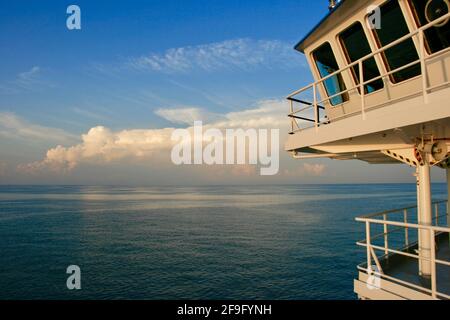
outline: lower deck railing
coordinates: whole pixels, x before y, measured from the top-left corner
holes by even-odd
[[[365,223],[366,231],[366,239],[358,242],[357,245],[366,248],[367,258],[367,262],[366,266],[362,265],[358,267],[359,270],[365,272],[369,275],[396,282],[428,294],[433,298],[442,299],[450,299],[450,295],[439,291],[437,268],[438,265],[443,265],[450,274],[450,261],[446,260],[441,260],[436,257],[437,237],[447,233],[450,238],[450,228],[446,226],[440,226],[440,220],[446,225],[450,222],[447,207],[447,201],[433,202],[434,208],[434,216],[432,225],[411,222],[412,220],[410,216],[413,211],[417,211],[417,207],[411,207],[394,210],[358,217],[355,221]],[[396,255],[416,259],[419,265],[424,261],[431,263],[431,284],[430,288],[415,284],[402,279],[397,278],[384,271],[382,266],[381,259],[388,259],[392,255]],[[417,234],[417,239],[420,237],[423,230],[428,231],[431,245],[430,258],[411,252],[410,248],[417,242],[410,237]],[[372,235],[372,230],[376,227],[381,228],[383,232]],[[401,241],[397,246],[392,245],[390,241],[394,239],[394,233],[396,242]],[[381,241],[381,245],[377,244],[376,241]],[[373,267],[372,260],[375,264],[376,268]],[[377,252],[383,253],[377,256]],[[413,234],[412,230],[418,232]],[[445,214],[440,214],[440,212],[445,212]]]

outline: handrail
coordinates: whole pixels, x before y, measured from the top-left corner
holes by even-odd
[[[293,101],[294,102],[295,102],[303,104],[310,106],[314,106],[314,104],[310,102],[289,97],[289,98],[286,99]],[[326,108],[320,105],[316,106],[321,109],[325,109]]]
[[[392,229],[386,232],[381,233],[371,237],[372,240],[380,238],[391,234],[396,233],[403,230],[404,228],[404,226],[401,226],[394,229]],[[440,218],[447,217],[447,215],[441,215],[437,217]],[[366,240],[361,240],[360,243],[365,243]]]
[[[419,229],[424,229],[430,231],[440,232],[447,233],[445,232],[450,232],[450,228],[444,227],[432,226],[420,224],[407,223],[401,222],[390,221],[386,221],[374,219],[360,218],[356,218],[356,221],[361,222],[368,222],[372,224],[388,225],[393,226],[412,228]]]
[[[366,105],[365,102],[365,86],[377,80],[386,78],[394,74],[418,64],[421,64],[422,86],[422,94],[425,102],[428,103],[428,92],[430,89],[427,82],[426,71],[426,62],[440,54],[450,49],[450,48],[445,49],[427,56],[425,46],[425,37],[424,32],[430,28],[450,18],[450,12],[441,17],[432,21],[427,24],[420,27],[406,35],[384,46],[332,73],[290,94],[287,98],[292,103],[291,108],[291,112],[288,116],[292,119],[292,134],[301,130],[298,123],[293,116],[299,113],[307,110],[314,109],[315,119],[308,120],[314,120],[316,129],[322,123],[320,119],[319,109],[325,109],[319,104],[327,103],[333,99],[342,95],[356,90],[360,90],[361,100],[361,112],[365,118]],[[381,70],[380,75],[368,80],[364,79],[363,63],[369,59],[373,58],[383,53],[387,50],[407,40],[415,38],[413,37],[418,36],[419,54],[419,58],[416,60],[398,68],[384,72]],[[327,80],[355,67],[358,66],[360,71],[360,78],[358,84],[318,101],[317,96],[317,87]],[[313,96],[314,102],[308,102],[294,97],[310,89],[313,89]],[[305,108],[299,111],[295,111],[293,107],[293,102],[297,102],[308,105],[311,108]],[[294,130],[295,125],[298,129]],[[301,120],[306,117],[300,117]]]
[[[364,215],[356,218],[356,221],[365,223],[366,227],[366,238],[356,243],[358,246],[365,247],[367,252],[367,268],[358,267],[361,271],[365,271],[369,275],[374,275],[406,285],[428,293],[433,298],[439,298],[450,299],[449,295],[438,291],[437,276],[437,271],[436,266],[439,265],[450,267],[450,261],[441,260],[436,258],[435,250],[436,246],[436,235],[443,233],[448,233],[450,237],[450,227],[439,226],[439,218],[449,216],[448,212],[444,215],[439,215],[439,205],[448,204],[447,200],[433,202],[434,208],[434,219],[435,225],[430,225],[408,222],[408,215],[411,209],[417,209],[417,206],[412,206],[399,209],[389,210],[373,214]],[[375,251],[383,251],[386,258],[389,254],[398,255],[416,259],[420,262],[425,261],[431,263],[431,287],[430,289],[410,283],[387,274],[381,269],[381,265]],[[430,257],[423,256],[419,254],[414,254],[407,250],[411,245],[409,241],[409,229],[415,229],[419,233],[420,230],[425,230],[429,232],[431,246]],[[403,229],[405,230],[405,238],[404,247],[397,249],[389,247],[389,235]],[[382,225],[384,232],[376,235],[371,235],[371,225]],[[397,214],[403,213],[404,222],[388,220],[389,215]],[[384,246],[376,245],[371,241],[382,237],[384,238]],[[373,270],[372,263],[373,258],[378,270]],[[397,227],[389,231],[389,227]]]
[[[420,60],[417,60],[400,67],[385,73],[385,74],[376,77],[366,81],[361,82],[361,85],[357,85],[348,89],[342,91],[338,93],[331,96],[329,96],[325,99],[322,100],[318,103],[322,103],[324,102],[332,99],[354,90],[366,85],[373,82],[374,81],[381,79],[409,68],[415,65],[420,63]]]
[[[408,207],[404,207],[406,208],[388,210],[381,212],[360,216],[356,219],[371,218],[373,218],[377,216],[381,216],[385,214],[400,213],[404,210],[408,210],[415,209],[418,207],[416,206],[412,206]],[[446,200],[439,200],[438,201],[434,201],[431,203],[435,205],[437,204],[441,204],[449,202]]]
[[[449,18],[450,18],[450,13],[447,14],[421,27],[398,39],[383,47],[378,49],[367,55],[349,64],[345,67],[340,69],[329,75],[318,80],[311,84],[306,86],[299,90],[295,91],[288,96],[288,98],[297,95],[302,92],[312,87],[315,83],[320,83],[325,81],[332,77],[333,77],[355,66],[361,62],[363,62],[397,45],[406,40],[407,40],[420,33],[421,29],[423,31]]]

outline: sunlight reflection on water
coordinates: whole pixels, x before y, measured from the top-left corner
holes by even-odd
[[[117,298],[142,299],[355,299],[352,286],[357,264],[364,260],[364,253],[355,246],[355,241],[362,239],[363,227],[353,221],[357,215],[415,204],[415,185],[343,185],[339,186],[177,187],[144,188],[118,187],[75,187],[0,186],[0,249],[2,256],[0,275],[0,299],[112,299]],[[82,270],[83,288],[80,292],[70,292],[65,289],[65,268],[71,264],[79,264]],[[434,197],[445,198],[445,185],[434,185]]]

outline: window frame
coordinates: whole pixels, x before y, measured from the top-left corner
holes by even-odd
[[[328,39],[312,49],[309,55],[313,65],[314,65],[314,70],[318,80],[314,82],[316,83],[326,77],[322,76],[318,66],[314,54],[320,48],[327,44],[329,45],[335,61],[339,69],[337,71],[342,69],[337,58],[336,51],[332,44]],[[330,99],[330,92],[329,94],[326,84],[325,86],[325,81],[321,81],[320,83],[328,99],[326,100],[332,108],[336,108],[350,102],[350,95],[348,91],[347,84],[343,75],[343,72],[340,73],[340,75],[345,88],[344,89],[345,93],[340,93],[340,96],[344,97],[342,103],[334,104],[332,103],[332,99],[339,98],[339,96]],[[340,92],[336,93],[337,94]]]
[[[358,24],[360,25],[364,35],[366,39],[370,49],[370,53],[366,55],[355,61],[357,61],[369,55],[374,53],[373,49],[371,45],[371,39],[366,32],[364,25],[364,23],[359,20],[357,20],[351,24],[341,31],[336,35],[336,40],[339,45],[345,59],[347,63],[347,66],[354,62],[351,61],[348,51],[342,38],[342,34],[351,28]],[[359,78],[356,74],[354,67],[349,68],[352,75],[353,81],[355,85],[358,93],[361,96]],[[386,84],[383,78],[377,79],[383,83],[383,87],[379,89],[375,90],[371,92],[366,92],[366,88],[370,83],[366,84],[364,87],[364,97],[369,95],[374,94],[386,88]],[[374,59],[375,64],[379,73],[378,77],[382,75],[383,70],[381,70],[376,58],[376,55],[364,61],[365,62],[371,59]],[[365,78],[364,81],[368,81]]]
[[[406,2],[413,21],[414,21],[414,26],[418,29],[422,27],[421,24],[415,5],[411,2],[414,0],[407,0]],[[429,40],[427,36],[425,30],[424,35],[424,40],[426,52],[427,56],[429,56],[449,49],[450,47],[445,48],[440,50],[433,53],[429,43]]]
[[[394,86],[398,86],[403,84],[417,79],[423,75],[420,73],[417,75],[402,81],[395,81],[394,74],[390,74],[388,77],[390,85],[394,87]],[[379,53],[379,57],[380,56],[383,63],[384,70],[388,73],[392,71],[388,60],[385,54],[386,50]],[[375,29],[370,32],[373,40],[376,46],[377,51],[378,50],[384,47],[381,43],[377,33]],[[400,2],[398,3],[404,19],[409,34],[416,30],[412,30],[408,22],[408,17]],[[412,36],[410,39],[412,42],[417,54],[420,60],[419,48],[417,46],[416,42]],[[386,0],[377,6],[381,8],[383,6],[388,4],[391,0]],[[369,18],[370,12],[364,18],[364,23],[369,23]],[[395,49],[395,46],[391,47]],[[410,10],[408,10],[409,15]],[[386,78],[386,75],[383,77]]]

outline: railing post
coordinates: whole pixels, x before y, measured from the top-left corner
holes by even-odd
[[[292,117],[294,112],[293,103],[294,102],[290,99],[289,98],[290,103],[290,107],[291,123],[291,133],[294,133],[294,121],[295,121],[293,117]]]
[[[364,121],[366,119],[365,108],[365,98],[364,81],[363,66],[363,62],[360,60],[358,64],[360,79],[359,78],[360,86],[361,104],[362,116]]]
[[[420,209],[418,217],[419,223],[421,227],[419,232],[420,236],[418,245],[419,251],[419,262],[421,266],[420,270],[423,277],[429,277],[431,273],[430,250],[431,252],[430,235],[430,228],[433,224],[433,217],[431,197],[431,188],[430,165],[427,160],[423,165],[418,165],[419,172],[420,194],[419,192],[420,202]]]
[[[422,28],[420,31],[419,29],[419,36],[420,56],[421,67],[422,79],[422,83],[423,93],[424,103],[428,105],[428,90],[427,85],[428,87],[428,81],[426,63],[425,55],[426,55],[425,45],[424,32]]]
[[[383,226],[384,232],[384,239],[385,255],[387,256],[389,252],[388,250],[389,248],[388,229],[388,225],[385,223]],[[387,222],[387,214],[384,214],[383,216],[383,220],[386,222]]]
[[[435,298],[437,297],[436,292],[437,294],[437,289],[436,268],[436,263],[435,259],[436,259],[435,231],[431,228],[430,229],[430,242],[431,246],[430,250],[431,250],[430,254],[431,266],[431,285],[432,297]]]
[[[438,226],[439,224],[439,205],[437,202],[435,205],[435,225]]]
[[[371,239],[370,232],[371,234],[370,226],[370,222],[368,221],[366,221],[366,235],[367,253],[367,270],[369,275],[372,275],[372,271],[371,256]]]
[[[317,132],[319,125],[319,115],[318,111],[317,96],[317,90],[316,83],[314,83],[313,86],[313,96],[314,94],[313,103],[314,107],[315,121],[315,126]]]
[[[405,247],[408,247],[409,245],[409,228],[407,227],[405,227]],[[407,224],[408,222],[408,212],[406,208],[404,211],[404,223]]]
[[[416,183],[417,201],[417,224],[421,224],[421,210],[420,191],[420,187],[419,170],[419,166],[417,166],[416,169],[415,175],[416,179]],[[420,229],[417,229],[417,234],[418,244],[422,243],[421,238],[421,233]],[[419,261],[419,274],[422,274],[422,264],[420,258]]]

